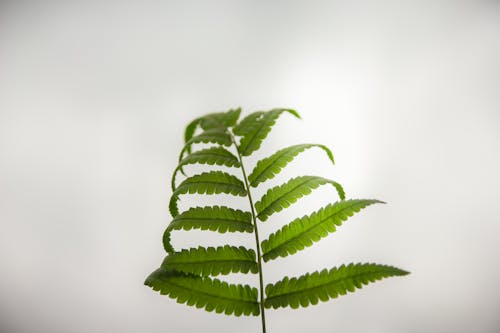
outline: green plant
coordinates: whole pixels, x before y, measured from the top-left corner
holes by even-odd
[[[406,275],[406,271],[390,266],[374,264],[351,264],[307,274],[294,278],[285,277],[280,281],[264,286],[262,263],[281,257],[285,257],[312,245],[332,232],[353,214],[370,205],[382,202],[377,200],[345,199],[344,190],[338,182],[315,176],[296,177],[281,185],[273,187],[254,204],[250,189],[271,179],[299,154],[309,148],[316,147],[324,151],[333,164],[333,154],[326,146],[317,144],[304,144],[287,147],[257,162],[252,172],[247,176],[243,159],[258,150],[277,119],[284,112],[300,118],[296,111],[289,109],[274,109],[269,112],[253,112],[238,123],[240,109],[225,112],[208,114],[191,122],[185,130],[185,145],[180,154],[179,163],[172,176],[172,195],[169,206],[173,219],[163,235],[163,242],[167,255],[158,269],[149,275],[144,284],[182,303],[218,313],[262,316],[262,331],[266,333],[265,309],[289,306],[293,308],[303,307],[343,295],[367,284],[386,277]],[[271,215],[288,207],[323,184],[330,184],[336,189],[340,200],[306,216],[295,219],[260,242],[257,219],[264,223]],[[220,233],[231,232],[243,232],[254,233],[256,250],[226,245],[215,248],[200,247],[176,251],[171,244],[171,231],[193,229],[216,231]],[[217,194],[222,193],[248,197],[249,212],[223,206],[195,207],[179,213],[178,202],[182,194]],[[241,178],[222,171],[211,171],[188,177],[176,187],[176,177],[179,172],[184,174],[183,167],[192,164],[203,164],[241,168]],[[230,284],[211,277],[237,272],[259,274],[259,289],[248,285]],[[200,143],[210,143],[216,146],[192,152],[191,146]],[[224,147],[234,146],[235,155]],[[199,126],[203,133],[194,135]],[[240,138],[238,145],[236,137]]]

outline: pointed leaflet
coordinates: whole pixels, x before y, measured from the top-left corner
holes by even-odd
[[[324,207],[308,216],[296,219],[276,232],[270,235],[268,239],[264,240],[261,244],[263,254],[263,258],[266,262],[279,256],[283,257],[294,254],[298,251],[310,246],[314,243],[325,237],[336,230],[336,226],[340,226],[345,221],[356,212],[372,204],[383,202],[376,200],[349,200],[337,202]]]
[[[213,247],[203,248],[205,247],[192,248],[188,250],[184,250],[170,254],[164,259],[161,268],[168,270],[173,270],[203,276],[213,276],[221,274],[226,275],[230,273],[249,273],[247,272],[257,273],[258,269],[255,251],[241,247],[227,246],[214,248]]]
[[[181,161],[184,156],[184,154],[193,144],[200,143],[212,143],[229,147],[232,143],[230,135],[224,130],[218,129],[212,129],[205,131],[198,135],[188,140],[182,150],[179,156],[179,161]]]
[[[199,308],[203,308],[209,312],[223,313],[227,315],[235,314],[235,316],[246,315],[254,315],[256,316],[260,314],[257,289],[246,285],[229,284],[220,280],[172,271],[168,271],[160,268],[149,275],[144,284],[150,286],[153,290],[158,291],[163,295],[167,295],[171,298],[176,299],[178,303],[190,305]]]
[[[295,309],[300,306],[306,307],[310,304],[315,305],[320,301],[324,301],[344,295],[348,292],[353,292],[358,288],[381,279],[394,276],[401,276],[410,274],[403,270],[390,266],[374,264],[350,264],[346,266],[343,265],[338,268],[334,268],[328,271],[326,269],[320,272],[308,273],[297,278],[291,278],[286,277],[282,280],[274,284],[270,284],[266,286],[266,298],[264,303],[266,308],[276,308],[289,306]]]
[[[227,173],[220,171],[211,171],[196,175],[186,179],[181,183],[173,193],[170,200],[169,209],[173,217],[176,217],[179,213],[177,204],[180,195],[188,193],[192,194],[196,193],[201,194],[216,194],[223,193],[241,196],[246,196],[246,191],[243,182],[236,177]]]
[[[263,113],[262,117],[256,119],[253,124],[249,124],[248,128],[249,128],[248,132],[243,135],[241,139],[239,148],[240,152],[243,156],[248,156],[260,148],[262,141],[266,138],[272,127],[275,123],[280,114],[284,112],[288,112],[296,117],[300,119],[299,114],[295,110],[287,109],[276,109]]]
[[[198,126],[205,130],[217,128],[225,128],[230,127],[235,125],[239,117],[241,110],[239,107],[238,109],[232,110],[225,112],[212,113],[196,119],[189,123],[185,130],[184,137],[184,142],[187,143],[194,135]],[[190,145],[185,149],[189,153],[191,152]]]
[[[262,221],[266,221],[269,216],[288,207],[302,197],[311,193],[312,190],[324,184],[332,184],[336,189],[341,200],[345,199],[345,194],[341,185],[334,181],[322,177],[314,176],[301,176],[289,180],[288,182],[282,185],[269,189],[259,202],[255,203],[255,207],[257,212],[257,217]]]
[[[197,229],[215,231],[220,233],[231,232],[253,232],[252,216],[250,212],[243,212],[243,211],[222,206],[211,206],[207,207],[198,207],[192,208],[176,216],[165,231],[163,237],[163,244],[166,251],[170,253],[175,252],[170,241],[170,235],[172,230],[184,230],[188,231],[192,229]]]
[[[175,189],[175,178],[179,170],[183,167],[187,165],[194,164],[223,165],[229,167],[240,167],[239,160],[232,153],[225,149],[221,147],[210,147],[212,148],[203,149],[195,152],[187,156],[182,160],[174,171],[172,177],[171,184],[173,192]]]
[[[318,147],[324,150],[327,154],[330,160],[334,163],[333,153],[326,146],[318,144],[300,144],[281,149],[272,155],[257,162],[257,164],[248,178],[252,187],[256,187],[260,183],[273,178],[277,174],[300,153],[309,148],[314,147]]]

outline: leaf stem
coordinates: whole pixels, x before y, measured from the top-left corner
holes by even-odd
[[[259,294],[260,296],[260,302],[262,329],[262,333],[266,333],[265,315],[264,300],[264,286],[263,282],[262,261],[260,249],[260,245],[256,215],[248,181],[241,154],[240,155],[239,147],[236,142],[232,133],[229,133],[232,141],[236,149],[242,172],[245,186],[247,192],[247,196],[249,200],[254,227],[254,231],[256,243],[256,247],[258,268],[260,288]]]

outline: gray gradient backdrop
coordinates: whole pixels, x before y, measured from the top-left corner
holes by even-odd
[[[299,311],[268,311],[269,332],[368,332],[377,333],[457,332],[493,333],[500,331],[499,199],[500,195],[500,3],[493,1],[337,2],[295,1],[63,2],[0,2],[0,332],[260,332],[260,319],[221,316],[180,305],[142,285],[146,276],[159,265],[163,256],[161,235],[168,221],[169,180],[182,144],[183,125],[201,114],[240,106],[247,112],[281,106],[296,108],[303,116],[302,122],[283,115],[258,156],[263,157],[279,147],[298,142],[322,142],[333,149],[337,162],[333,168],[319,151],[310,150],[292,164],[278,180],[302,173],[329,176],[344,184],[349,197],[382,199],[390,203],[366,209],[332,235],[308,250],[265,266],[266,282],[273,282],[285,274],[294,275],[351,261],[388,263],[410,270],[411,276],[382,281],[348,296]],[[277,215],[261,231],[266,235],[295,215],[304,214],[333,199],[332,189],[321,189],[286,212]],[[176,233],[176,246],[230,242],[227,235],[209,235]],[[235,276],[235,280],[256,284],[255,277]],[[232,240],[252,245],[250,237]],[[246,160],[252,166],[256,158]]]

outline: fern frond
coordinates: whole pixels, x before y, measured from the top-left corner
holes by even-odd
[[[410,274],[398,268],[375,264],[351,264],[328,270],[317,271],[293,278],[285,278],[264,288],[264,276],[261,268],[262,262],[294,254],[327,236],[351,216],[367,206],[382,202],[377,200],[346,200],[342,186],[335,181],[316,176],[301,176],[290,179],[281,185],[273,184],[257,202],[253,200],[250,188],[274,178],[299,155],[314,146],[324,151],[333,165],[334,158],[330,149],[320,144],[299,144],[284,148],[257,162],[251,173],[247,176],[244,159],[260,149],[281,114],[287,112],[300,119],[296,110],[280,108],[267,111],[253,112],[239,121],[241,109],[211,113],[193,120],[186,128],[184,134],[184,144],[171,180],[173,192],[168,206],[173,218],[163,234],[163,246],[167,253],[159,269],[149,275],[144,283],[164,295],[191,306],[229,315],[261,315],[262,332],[266,333],[265,308],[303,307],[343,295],[367,284],[386,277]],[[265,222],[270,216],[287,208],[319,187],[329,184],[335,188],[340,200],[303,217],[294,219],[259,243],[257,219]],[[243,232],[254,233],[255,249],[222,244],[214,247],[197,246],[187,249],[174,249],[171,240],[172,233],[177,230],[189,231],[193,229],[208,230],[221,233],[232,232]],[[193,207],[182,205],[187,208],[180,213],[178,203],[187,194],[213,195],[221,193],[248,197],[249,212],[222,206]],[[259,290],[249,285],[231,284],[212,277],[231,273],[258,274]],[[183,170],[187,165],[204,164],[206,169],[216,169],[188,177]],[[220,170],[222,166],[242,168],[237,176]],[[179,171],[186,177],[178,186],[176,180]],[[209,144],[201,147],[195,146],[200,143]]]
[[[256,316],[260,314],[257,289],[247,285],[231,284],[218,280],[174,271],[170,271],[160,268],[149,275],[145,282],[146,285],[163,295],[167,295],[171,298],[176,299],[178,303],[190,305],[199,308],[203,308],[209,312],[223,313],[227,315],[233,314],[236,316],[245,315],[247,316],[252,315]]]
[[[268,239],[264,240],[261,244],[263,254],[263,258],[266,262],[279,256],[285,257],[312,245],[329,234],[335,232],[337,226],[339,226],[351,216],[369,205],[383,202],[376,200],[363,200],[358,199],[337,202],[329,205],[309,215],[294,220],[276,232],[270,235]]]
[[[200,134],[189,139],[184,146],[179,156],[179,163],[184,156],[184,155],[193,144],[200,143],[212,143],[228,147],[232,144],[231,138],[229,134],[224,130],[218,129],[213,129],[205,131]]]
[[[272,127],[275,123],[277,119],[283,112],[287,112],[291,114],[300,119],[299,114],[295,110],[287,109],[276,109],[263,113],[262,117],[256,119],[253,123],[248,125],[248,131],[243,135],[241,139],[239,148],[240,152],[243,156],[248,156],[260,148],[262,141],[266,138]]]
[[[261,200],[255,203],[255,207],[257,212],[257,217],[262,221],[266,221],[268,217],[288,207],[302,197],[310,194],[312,190],[324,184],[332,184],[336,189],[340,198],[342,200],[346,197],[344,191],[341,185],[334,181],[322,177],[314,176],[301,176],[289,180],[287,183],[271,188],[262,196]]]
[[[227,245],[222,247],[210,247],[206,248],[202,247],[187,249],[167,255],[164,260],[161,267],[167,270],[173,270],[203,276],[215,276],[220,274],[224,275],[241,272],[242,273],[257,273],[258,269],[255,252],[251,249],[247,249],[241,246],[237,247]]]
[[[197,229],[215,231],[220,233],[233,232],[246,232],[250,233],[254,231],[254,227],[252,223],[252,216],[250,212],[245,212],[238,209],[234,209],[223,206],[209,206],[207,207],[194,207],[176,216],[171,222],[163,234],[163,242],[164,248],[168,253],[172,253],[176,250],[174,250],[170,240],[170,235],[173,230],[184,230],[188,231],[192,229]]]
[[[340,295],[344,295],[348,292],[354,292],[357,288],[361,288],[365,285],[387,277],[408,275],[409,273],[403,270],[390,266],[374,264],[350,264],[327,270],[323,270],[320,272],[308,273],[297,278],[291,278],[286,277],[282,280],[274,284],[270,284],[266,286],[266,298],[264,303],[266,308],[276,308],[289,306],[294,309],[298,308],[299,306],[306,307],[311,304],[314,305],[321,301],[323,302]]]
[[[325,151],[329,159],[334,163],[333,155],[329,148],[320,144],[300,144],[281,149],[272,155],[257,162],[256,166],[248,177],[251,186],[255,187],[260,183],[273,178],[277,174],[300,153],[309,148],[314,147],[318,147]]]
[[[224,193],[239,196],[243,196],[247,195],[243,182],[235,176],[229,174],[221,171],[211,171],[196,175],[186,179],[179,185],[173,193],[170,200],[169,209],[172,216],[175,217],[179,214],[177,203],[180,195],[188,193],[192,194],[196,193],[201,194],[215,194]]]
[[[180,162],[177,167],[174,171],[172,177],[171,184],[173,192],[175,189],[175,179],[177,174],[184,166],[194,164],[223,165],[229,167],[240,167],[239,159],[230,152],[224,148],[220,147],[212,147],[197,151],[187,156],[182,160]]]

